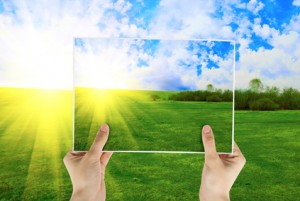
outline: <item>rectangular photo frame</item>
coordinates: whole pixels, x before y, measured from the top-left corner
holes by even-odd
[[[73,66],[74,88],[73,93],[74,97],[73,130],[73,151],[80,152],[88,150],[92,143],[100,126],[106,122],[110,127],[110,135],[103,151],[124,152],[159,153],[204,153],[201,134],[202,126],[207,124],[212,127],[214,134],[218,153],[232,153],[234,138],[234,101],[235,79],[235,40],[205,39],[162,39],[140,38],[74,38]]]

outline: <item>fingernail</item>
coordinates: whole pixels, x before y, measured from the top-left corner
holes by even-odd
[[[103,124],[100,129],[101,132],[107,132],[109,128],[107,124]]]
[[[203,127],[203,132],[206,134],[210,134],[211,133],[211,129],[210,126],[206,125]]]

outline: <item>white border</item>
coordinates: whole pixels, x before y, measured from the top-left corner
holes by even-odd
[[[73,38],[73,44],[72,49],[73,47],[72,58],[73,56],[72,61],[72,71],[73,75],[72,77],[73,79],[72,80],[73,84],[72,97],[73,95],[72,100],[72,130],[72,150],[73,152],[77,152],[79,151],[74,151],[75,137],[75,75],[74,77],[75,73],[74,68],[75,60],[74,62],[75,54],[75,39],[77,38]]]
[[[234,40],[216,39],[212,38],[206,39],[199,39],[173,38],[175,39],[170,38],[166,39],[162,38],[149,38],[145,37],[141,38],[119,37],[74,37],[73,40],[73,60],[72,58],[73,64],[73,98],[72,102],[73,106],[73,116],[72,121],[73,125],[72,136],[73,141],[72,144],[72,151],[76,153],[84,152],[88,152],[86,151],[74,151],[75,125],[75,77],[74,68],[75,60],[74,62],[75,52],[75,40],[80,38],[81,39],[115,39],[136,40],[152,40],[185,41],[193,41],[224,42],[228,42],[233,43],[233,57],[234,61],[233,66],[233,71],[232,75],[233,77],[232,90],[233,94],[232,107],[232,148],[231,152],[227,153],[228,152],[216,152],[219,154],[233,154],[234,148],[234,120],[235,92],[235,81],[236,59],[236,41]],[[176,154],[205,154],[205,152],[182,151],[145,151],[147,150],[142,151],[118,150],[112,151],[111,151],[106,150],[101,152],[105,152],[126,153],[155,153]]]
[[[235,79],[236,63],[236,41],[233,41],[234,45],[233,57],[234,61],[233,68],[233,81],[232,85],[233,83],[232,90],[233,94],[232,105],[232,149],[231,154],[233,154],[234,150],[234,125],[235,121],[234,123],[235,117],[234,119],[235,109]]]

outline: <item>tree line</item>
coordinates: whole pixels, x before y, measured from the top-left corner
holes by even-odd
[[[277,87],[265,87],[259,79],[254,79],[249,82],[249,88],[244,90],[235,90],[235,110],[274,110],[283,109],[292,110],[296,110],[300,109],[300,93],[297,89],[291,88],[285,88],[281,90]],[[233,92],[230,90],[225,90],[217,89],[211,84],[206,86],[206,90],[188,91],[182,91],[175,94],[169,96],[169,100],[178,101],[190,101],[223,102],[231,102],[233,98]],[[156,99],[160,99],[157,96]]]

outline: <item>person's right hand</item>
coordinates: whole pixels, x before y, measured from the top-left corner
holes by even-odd
[[[246,160],[236,143],[234,143],[234,147],[233,154],[223,154],[217,155],[214,137],[211,127],[206,124],[202,129],[202,138],[204,146],[205,152],[205,161],[202,173],[201,185],[200,188],[199,197],[201,201],[221,201],[230,200],[229,192],[233,184],[246,162]]]
[[[107,124],[104,124],[99,130],[96,136],[93,144],[88,152],[75,152],[69,151],[64,158],[64,162],[67,169],[69,173],[73,186],[73,192],[70,201],[80,201],[78,200],[90,201],[94,200],[100,201],[104,201],[106,198],[105,175],[105,169],[112,154],[112,152],[103,152],[102,150],[108,139],[109,133],[109,128]]]

